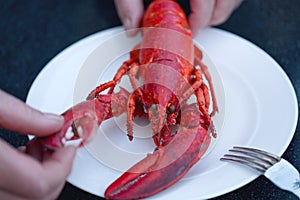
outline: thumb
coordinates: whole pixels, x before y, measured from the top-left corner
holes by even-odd
[[[118,14],[124,26],[125,30],[128,30],[133,29],[135,29],[130,31],[132,32],[126,32],[131,35],[135,35],[137,33],[137,29],[135,28],[139,28],[143,13],[143,1],[141,0],[116,0],[114,1],[117,9]]]
[[[63,124],[64,120],[62,116],[51,114],[46,114],[39,111],[25,104],[25,103],[9,94],[1,90],[0,91],[0,98],[1,102],[0,107],[0,127],[10,130],[26,134],[30,133],[38,136],[44,136],[50,134],[59,130]]]
[[[72,146],[66,146],[66,147],[58,149],[49,156],[46,158],[48,159],[43,162],[43,166],[46,172],[45,176],[47,176],[47,180],[55,185],[58,185],[61,181],[65,180],[71,171],[73,163],[76,153],[76,147]],[[55,176],[52,175],[55,174]]]
[[[208,26],[213,14],[213,10],[215,5],[215,0],[208,0],[210,1],[204,0],[191,0],[190,2],[190,6],[191,12],[189,16],[189,23],[193,32],[194,36],[202,29]]]
[[[66,146],[62,148],[57,149],[49,155],[43,163],[43,166],[47,168],[48,168],[49,171],[53,170],[53,173],[57,173],[55,174],[60,177],[64,177],[66,178],[70,172],[72,168],[73,163],[76,153],[77,148],[73,146],[69,145],[71,146]],[[61,173],[60,175],[58,174],[60,171]],[[52,174],[51,176],[54,174],[51,173],[49,174]]]

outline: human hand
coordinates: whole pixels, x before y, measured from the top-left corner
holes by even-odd
[[[195,34],[200,30],[206,27],[219,25],[225,22],[230,16],[233,11],[241,4],[242,0],[190,0],[190,5],[191,13],[188,20],[191,27],[193,33]]]
[[[21,150],[16,150],[4,141],[0,139],[0,193],[1,199],[54,199],[58,196],[64,185],[66,178],[70,172],[72,167],[72,163],[75,155],[75,147],[67,147],[56,150],[55,152],[45,151],[39,142],[35,139],[31,140],[27,146],[27,150],[24,146]],[[64,122],[63,117],[50,114],[44,114],[26,105],[26,104],[12,96],[0,90],[0,97],[1,101],[0,108],[0,127],[19,132],[22,134],[27,134],[29,133],[38,136],[46,136],[59,130]]]
[[[234,10],[241,4],[242,0],[190,0],[190,6],[191,12],[188,18],[189,23],[194,34],[195,34],[205,27],[219,25],[226,21]],[[143,5],[143,0],[115,0],[115,4],[117,9],[118,14],[124,26],[125,30],[129,30],[131,29],[138,28],[143,15],[144,10]],[[136,34],[135,30],[132,34]]]

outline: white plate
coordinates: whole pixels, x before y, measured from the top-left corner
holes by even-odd
[[[258,175],[252,171],[236,165],[219,161],[220,157],[233,145],[251,146],[264,149],[280,155],[285,151],[293,136],[296,127],[298,116],[297,102],[294,90],[288,78],[279,65],[263,51],[249,42],[237,36],[221,30],[211,28],[202,32],[200,36],[195,38],[204,48],[215,64],[222,78],[226,97],[226,116],[221,136],[217,144],[211,153],[194,166],[189,173],[194,174],[196,170],[202,172],[193,176],[188,176],[170,188],[150,198],[157,199],[166,197],[174,199],[185,197],[189,199],[203,199],[215,197],[231,191],[240,187],[255,179]],[[46,112],[60,113],[73,104],[81,99],[74,96],[74,87],[77,83],[77,77],[85,60],[96,48],[102,42],[113,34],[120,32],[122,28],[113,28],[90,36],[72,45],[59,54],[43,69],[34,82],[28,94],[27,103],[32,106]],[[77,153],[72,171],[68,179],[70,183],[86,191],[103,197],[103,191],[108,184],[102,180],[114,179],[119,176],[119,172],[112,169],[110,174],[100,172],[104,166],[90,154],[85,148],[80,148]],[[83,93],[83,97],[87,94]]]
[[[121,116],[104,121],[101,125],[92,141],[85,146],[89,153],[104,165],[100,173],[111,173],[113,169],[119,171],[118,177],[133,165],[143,158],[149,153],[152,153],[155,148],[155,144],[153,142],[151,125],[147,119],[133,120],[134,140],[129,142],[127,135],[127,129],[126,122],[127,114]],[[80,102],[84,100],[86,95],[97,86],[108,81],[112,80],[117,71],[124,61],[129,60],[129,53],[141,40],[141,33],[134,37],[128,37],[123,31],[119,33],[113,34],[99,45],[87,58],[81,67],[76,80],[73,97],[75,102]],[[210,74],[213,78],[212,80],[217,98],[219,112],[213,118],[215,128],[218,138],[212,138],[209,148],[202,158],[205,158],[211,151],[216,144],[222,133],[221,129],[224,121],[225,109],[225,94],[221,78],[215,66],[206,53],[202,50],[203,55],[202,62],[208,67]],[[170,37],[170,34],[177,41],[181,39],[187,39],[185,35],[178,32],[167,29],[159,29],[155,31]],[[121,86],[131,92],[133,91],[128,76],[123,76],[120,82],[115,89],[116,92]],[[181,75],[170,67],[157,65],[156,68],[161,67],[166,76],[174,78],[178,74],[181,78]],[[171,47],[165,44],[160,44],[154,48],[168,49],[179,55],[180,52],[174,52],[172,43]],[[102,189],[106,188],[107,183],[114,181],[114,174],[110,174],[110,180],[102,180],[103,185],[99,185]],[[184,178],[201,174],[200,168],[195,167],[195,169]],[[165,84],[166,87],[174,87],[167,84],[171,83],[162,81],[158,84]],[[195,96],[193,95],[188,102],[196,102]],[[195,45],[202,49],[199,44]],[[136,83],[140,84],[139,79]],[[213,110],[211,105],[210,110]]]

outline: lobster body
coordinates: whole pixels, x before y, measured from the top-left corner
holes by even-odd
[[[63,114],[66,122],[64,128],[59,132],[47,138],[41,138],[42,143],[49,148],[55,148],[64,145],[61,141],[67,129],[72,123],[79,124],[86,137],[90,137],[91,124],[96,121],[100,125],[103,120],[127,112],[127,126],[129,139],[133,140],[133,118],[138,115],[147,116],[152,125],[153,140],[157,147],[154,151],[132,167],[107,188],[105,192],[105,197],[111,199],[133,199],[144,198],[157,193],[171,186],[181,179],[206,151],[209,146],[211,138],[209,131],[212,126],[211,116],[218,110],[211,79],[206,67],[202,62],[202,52],[193,45],[192,35],[185,14],[178,4],[172,0],[154,0],[146,10],[142,23],[143,40],[130,53],[130,59],[123,63],[112,80],[97,87],[88,95],[87,101],[75,106]],[[125,74],[128,74],[133,90],[130,94],[122,88],[116,95],[114,89]],[[196,98],[196,103],[188,104],[188,100],[194,94]],[[208,112],[212,98],[213,108],[210,114]],[[209,88],[203,81],[203,75],[208,80]],[[109,89],[107,95],[101,94],[105,89]],[[87,118],[91,121],[86,123],[86,116],[93,116]],[[80,110],[74,116],[74,110]],[[135,79],[140,78],[140,85]],[[94,104],[93,109],[89,108]]]
[[[139,61],[140,65],[146,65],[161,64],[172,68],[183,76],[187,80],[188,80],[193,71],[194,54],[193,43],[191,36],[191,32],[184,13],[177,3],[173,1],[156,1],[149,5],[146,11],[142,22],[143,32],[143,39],[141,46]],[[141,74],[139,75],[146,80],[153,77],[152,75],[158,76],[156,75],[160,74],[155,71],[141,69]],[[166,79],[170,78],[172,81],[172,77],[168,76],[163,76],[165,77],[156,79]],[[144,82],[150,82],[149,80]]]
[[[168,117],[168,123],[173,125],[178,124],[177,120],[180,108],[180,103],[184,104],[180,98],[181,94],[191,86],[194,80],[190,79],[195,70],[193,64],[194,52],[194,48],[190,30],[184,12],[176,2],[172,1],[162,1],[156,0],[150,4],[145,13],[142,23],[143,40],[138,47],[138,53],[139,72],[138,76],[142,83],[140,91],[144,108],[149,112],[148,116],[152,123],[152,127],[154,135],[154,141],[156,145],[165,144],[159,132],[164,125],[164,119]],[[168,110],[172,110],[171,111],[167,117]],[[163,130],[164,134],[167,131]]]

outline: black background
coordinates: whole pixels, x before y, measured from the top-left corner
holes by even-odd
[[[25,101],[32,82],[44,66],[61,51],[73,43],[93,33],[113,27],[121,25],[112,0],[63,0],[53,0],[49,1],[31,0],[25,1],[7,0],[1,1],[0,12],[0,88]],[[235,11],[228,21],[218,27],[236,34],[252,42],[264,50],[275,59],[291,79],[299,100],[300,87],[300,0],[245,0],[239,9]],[[219,197],[215,199],[298,199],[287,192],[280,190],[265,178],[261,176],[254,181],[239,189]],[[298,126],[294,138],[283,156],[300,170],[300,134]],[[99,198],[83,191],[67,183],[58,199],[99,199]],[[14,146],[25,145],[28,140],[25,136],[21,136],[16,133],[0,129],[0,137],[7,141]],[[189,10],[188,1],[180,0],[181,4],[188,14]],[[268,73],[265,80],[268,81]]]

